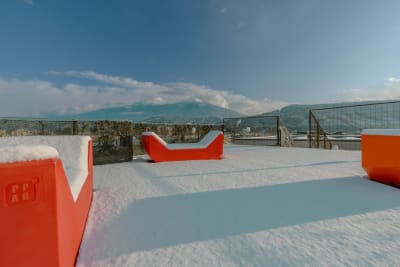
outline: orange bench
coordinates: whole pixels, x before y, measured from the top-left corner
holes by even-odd
[[[67,137],[38,137],[0,138],[0,162],[0,266],[9,267],[70,267],[74,266],[83,234],[92,198],[93,177],[92,162],[92,143],[89,137],[71,136]],[[6,154],[11,154],[11,159],[8,163]],[[29,153],[33,154],[32,158],[26,157]],[[47,152],[54,148],[54,154]],[[44,144],[48,146],[37,146]]]
[[[361,147],[362,153],[362,166],[367,173],[370,179],[383,183],[400,187],[400,158],[399,154],[400,146],[400,129],[367,129],[362,132],[362,143]]]
[[[210,131],[199,143],[175,144],[168,144],[153,132],[144,132],[142,135],[142,143],[147,153],[154,162],[176,161],[193,160],[198,160],[221,159],[223,152],[223,133],[220,131]]]

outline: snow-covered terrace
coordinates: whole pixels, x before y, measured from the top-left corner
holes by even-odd
[[[282,266],[339,266],[343,265],[360,266],[397,266],[400,262],[400,190],[368,180],[361,166],[359,151],[322,150],[252,146],[225,146],[225,156],[224,160],[159,163],[149,163],[147,156],[140,156],[130,163],[94,166],[94,198],[76,266]]]

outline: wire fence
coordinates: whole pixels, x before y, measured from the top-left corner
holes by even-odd
[[[299,117],[292,120],[284,119],[296,126],[301,125],[300,131],[297,127],[288,130],[283,124],[279,115],[269,115],[267,116],[255,116],[223,119],[223,125],[188,125],[154,124],[143,123],[137,124],[127,121],[62,121],[31,119],[0,118],[0,136],[41,135],[90,135],[93,140],[94,159],[96,164],[125,161],[132,159],[132,155],[144,152],[140,148],[135,154],[133,147],[141,148],[140,135],[144,131],[154,131],[161,135],[169,142],[197,142],[204,134],[213,129],[224,129],[225,143],[241,144],[293,146],[293,138],[290,132],[295,133],[303,132],[304,120]],[[308,131],[309,147],[330,149],[335,142],[335,138],[352,138],[356,141],[363,129],[370,128],[400,128],[400,101],[375,102],[356,105],[345,105],[334,107],[315,109],[309,110]]]
[[[379,129],[400,128],[400,101],[389,101],[391,102],[368,103],[364,104],[343,106],[311,110],[317,120],[326,133],[331,134],[360,134],[363,129]]]
[[[223,118],[224,132],[226,142],[236,144],[266,145],[277,145],[290,146],[291,137],[289,133],[282,123],[280,119],[279,115],[271,115],[267,116],[255,116],[232,118]]]
[[[326,140],[335,140],[335,138],[339,138],[358,139],[363,129],[381,129],[400,128],[400,101],[387,101],[383,102],[366,103],[357,105],[348,105],[310,110],[309,121],[309,135],[310,147],[323,148],[328,148],[332,145]],[[325,141],[325,144],[320,143]]]

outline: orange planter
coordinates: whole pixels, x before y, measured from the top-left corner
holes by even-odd
[[[400,157],[399,153],[400,149],[400,129],[386,129],[382,130],[378,129],[372,129],[362,131],[362,166],[367,173],[370,179],[383,183],[400,187]]]
[[[92,197],[93,178],[92,161],[92,144],[90,140],[88,154],[88,176],[75,203],[68,183],[61,160],[57,158],[11,163],[0,163],[0,266],[9,267],[70,267],[74,266],[83,234]]]
[[[223,133],[220,131],[210,131],[199,143],[179,144],[168,144],[153,132],[146,132],[142,134],[142,142],[146,151],[154,162],[176,161],[193,160],[198,160],[221,159],[223,152]]]

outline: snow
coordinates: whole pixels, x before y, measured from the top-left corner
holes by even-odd
[[[350,136],[328,136],[329,141],[330,140],[337,141],[347,141],[345,140],[354,141],[360,141],[360,137]]]
[[[399,136],[400,134],[400,129],[366,129],[362,131],[362,135],[384,135]]]
[[[238,137],[234,137],[234,139],[239,140],[275,140],[277,139],[276,135],[272,135],[270,136],[246,136]]]
[[[156,138],[160,143],[166,146],[168,145],[163,139],[159,137],[156,133],[152,132],[144,132],[143,131],[142,136],[152,136]]]
[[[16,146],[0,146],[0,163],[8,163],[24,161],[40,160],[44,159],[53,158],[58,158],[59,156],[57,150],[52,147],[43,145],[28,145],[26,146],[20,145]]]
[[[0,145],[1,151],[9,155],[4,154],[0,152],[0,159],[4,157],[4,162],[15,162],[20,160],[18,159],[27,160],[41,159],[38,156],[39,154],[41,158],[48,158],[44,153],[45,149],[49,155],[55,155],[57,151],[62,162],[68,181],[74,201],[76,201],[79,195],[81,189],[88,175],[88,143],[91,137],[87,136],[19,136],[17,137],[4,137],[0,138]],[[12,155],[7,153],[11,151],[12,151]],[[9,148],[14,145],[14,149]],[[50,149],[52,146],[53,150]]]
[[[400,193],[398,189],[368,180],[360,164],[360,151],[340,151],[254,146],[241,146],[229,145],[224,148],[225,158],[221,160],[150,163],[147,156],[139,156],[133,162],[98,166],[94,167],[94,197],[77,263],[77,267],[96,266],[258,266],[396,266],[400,261]]]
[[[199,149],[206,148],[219,136],[217,135],[223,134],[222,131],[210,131],[204,136],[200,142],[196,143],[186,143],[172,144],[168,144],[154,132],[145,132],[141,135],[151,136],[155,137],[160,143],[167,147],[167,149],[171,150],[178,149],[190,149],[197,148]]]

